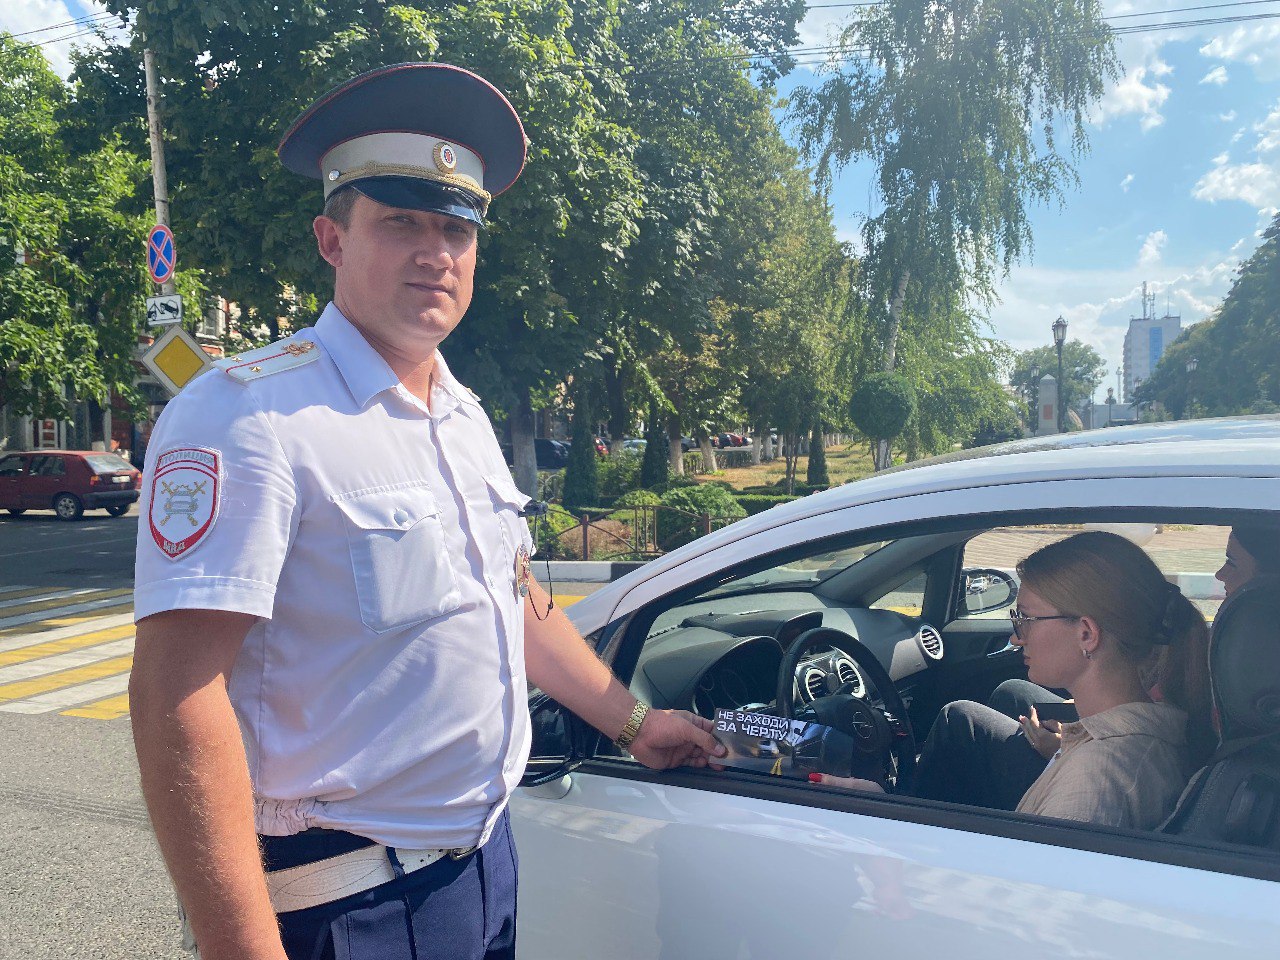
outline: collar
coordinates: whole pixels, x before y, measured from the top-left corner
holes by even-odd
[[[1090,739],[1098,740],[1129,735],[1147,735],[1177,746],[1185,743],[1188,718],[1185,712],[1167,703],[1144,702],[1123,704],[1063,726],[1063,741]]]
[[[315,335],[321,340],[355,401],[362,410],[379,393],[400,388],[399,380],[386,362],[368,342],[359,329],[352,324],[334,303],[329,302],[314,326]],[[456,380],[441,354],[437,349],[433,377],[434,389],[444,391],[450,401],[443,404],[432,403],[436,416],[442,416],[459,403],[479,408],[479,398]]]

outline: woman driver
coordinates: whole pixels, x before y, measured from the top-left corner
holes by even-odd
[[[1021,812],[1136,829],[1153,829],[1169,814],[1185,784],[1195,759],[1187,742],[1188,717],[1207,718],[1210,710],[1206,659],[1207,627],[1196,607],[1166,580],[1145,552],[1122,536],[1089,531],[1046,546],[1019,563],[1019,606],[1011,614],[1015,631],[1010,641],[1022,648],[1031,681],[1046,687],[1066,689],[1075,701],[1080,721],[1061,725],[1061,746],[1024,793],[1026,778],[1003,784],[1002,751],[986,750],[986,763],[972,751],[950,751],[947,730],[961,727],[947,713],[960,710],[991,738],[1009,744],[1021,735],[1020,723],[974,702],[946,706],[923,748],[912,794],[927,798],[1015,809]],[[870,781],[814,774],[821,783],[861,789],[882,789]],[[1149,694],[1153,678],[1163,702],[1153,702]]]

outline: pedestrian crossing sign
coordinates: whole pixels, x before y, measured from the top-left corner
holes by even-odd
[[[142,362],[171,394],[176,396],[182,388],[211,366],[211,361],[194,337],[179,326],[171,326],[141,358]]]

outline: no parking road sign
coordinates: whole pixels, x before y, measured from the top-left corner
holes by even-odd
[[[176,251],[173,234],[168,226],[160,224],[152,228],[148,237],[147,252],[148,271],[152,280],[159,285],[165,283],[173,278],[176,265]]]

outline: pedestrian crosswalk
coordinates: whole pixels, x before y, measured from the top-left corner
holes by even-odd
[[[0,712],[31,714],[56,714],[97,719],[112,719],[128,715],[127,687],[133,652],[132,589],[54,588],[31,586],[0,587]]]
[[[27,714],[50,714],[106,721],[127,716],[129,708],[127,689],[134,645],[133,590],[124,589],[60,588],[29,586],[0,587],[0,712]],[[579,600],[580,596],[556,597],[557,606],[567,606]]]

